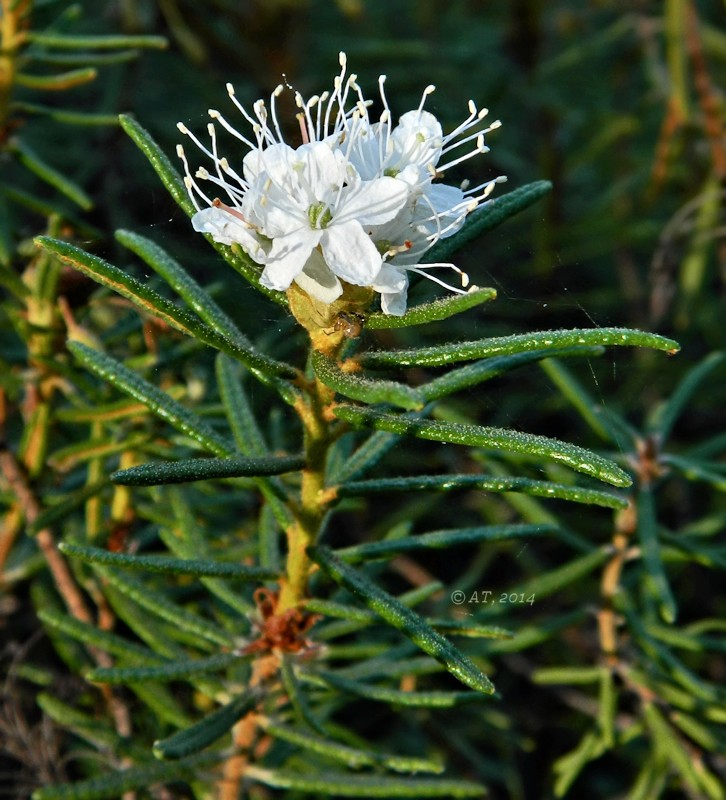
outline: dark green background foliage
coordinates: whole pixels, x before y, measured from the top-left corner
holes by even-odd
[[[285,498],[301,465],[301,423],[291,410],[290,362],[303,371],[306,337],[283,306],[261,295],[229,265],[251,275],[249,263],[208,247],[136,145],[154,140],[176,165],[177,121],[202,132],[209,107],[230,111],[227,81],[247,106],[285,79],[306,97],[330,86],[340,49],[369,97],[383,72],[394,115],[416,107],[427,83],[438,87],[427,103],[448,131],[461,121],[470,97],[504,125],[487,138],[492,151],[446,176],[450,182],[509,176],[494,197],[535,184],[539,201],[463,246],[453,257],[477,285],[497,289],[497,298],[444,320],[394,329],[374,315],[356,345],[369,375],[400,383],[355,384],[317,352],[308,369],[344,397],[333,425],[352,424],[330,453],[328,476],[338,504],[317,549],[309,610],[325,616],[307,635],[320,645],[311,667],[288,656],[283,665],[282,712],[268,699],[262,728],[270,749],[252,759],[248,796],[481,796],[534,800],[547,797],[725,798],[726,438],[724,186],[726,179],[726,8],[722,2],[391,0],[118,0],[106,3],[2,0],[4,16],[25,7],[15,84],[0,99],[0,512],[1,658],[0,796],[51,798],[216,796],[221,761],[230,770],[230,726],[264,701],[249,683],[251,657],[235,654],[240,636],[252,638],[253,588],[276,579],[284,565]],[[484,428],[526,432],[588,448],[612,461],[589,473],[615,484],[612,460],[634,480],[616,491],[570,470],[574,459],[480,433]],[[588,329],[587,341],[531,346],[463,356],[461,342],[572,328]],[[642,349],[607,347],[620,335],[594,329],[633,328],[677,339],[682,351],[669,358],[655,338],[628,338]],[[37,78],[91,68],[67,88],[39,85]],[[207,299],[205,327],[172,295]],[[426,281],[411,289],[410,307],[442,294]],[[461,687],[481,682],[482,671],[495,683],[495,698]],[[423,358],[419,347],[446,354],[449,373]],[[233,340],[259,381],[230,357]],[[291,103],[286,130],[294,143],[297,128]],[[346,398],[377,405],[373,410],[346,405]]]

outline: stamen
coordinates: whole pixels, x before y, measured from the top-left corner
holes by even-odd
[[[433,85],[429,85],[423,90],[422,97],[417,110],[419,114],[423,109],[423,107],[428,96],[434,92],[436,87]]]
[[[215,198],[212,202],[211,205],[216,208],[220,208],[233,216],[237,218],[247,225],[248,224],[244,216],[238,211],[234,209],[222,202],[219,198]]]
[[[301,133],[301,137],[303,144],[309,144],[310,142],[309,136],[304,113],[300,113],[296,115],[297,120],[298,120]]]

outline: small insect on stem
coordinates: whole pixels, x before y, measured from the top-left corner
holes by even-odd
[[[341,312],[336,315],[332,325],[334,332],[342,332],[344,337],[350,339],[358,338],[361,334],[366,319],[363,315],[352,312]]]

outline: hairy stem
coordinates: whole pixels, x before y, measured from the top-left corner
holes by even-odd
[[[326,406],[333,400],[334,392],[316,380],[307,387],[306,396],[297,403],[296,408],[304,427],[304,445],[306,466],[302,473],[299,505],[295,512],[295,520],[287,531],[288,545],[286,576],[282,583],[277,610],[278,615],[295,606],[304,598],[311,564],[306,552],[307,548],[316,541],[325,512],[324,478],[326,458],[331,441],[330,426],[325,414]]]

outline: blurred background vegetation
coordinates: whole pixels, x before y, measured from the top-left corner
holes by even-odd
[[[246,105],[273,90],[282,77],[306,97],[329,86],[341,49],[369,95],[383,72],[394,114],[416,107],[427,83],[438,88],[427,104],[449,130],[461,119],[470,97],[504,123],[488,140],[492,152],[465,165],[473,184],[506,173],[510,189],[544,178],[554,185],[546,199],[465,249],[456,260],[477,285],[497,288],[498,301],[448,324],[457,339],[562,327],[629,326],[673,336],[683,348],[673,359],[648,351],[614,352],[567,368],[532,366],[453,399],[441,412],[446,418],[520,428],[608,451],[640,477],[639,491],[658,485],[654,523],[668,543],[667,561],[678,606],[679,659],[710,685],[724,682],[724,593],[726,490],[726,368],[716,355],[725,346],[726,6],[721,0],[514,0],[504,4],[472,0],[205,0],[115,0],[103,3],[3,0],[3,52],[0,61],[0,255],[3,303],[0,313],[0,419],[6,468],[0,498],[5,515],[0,550],[3,689],[0,722],[0,796],[27,797],[36,786],[81,776],[77,740],[34,702],[41,687],[73,705],[89,692],[58,637],[51,648],[32,608],[51,603],[45,565],[51,544],[25,534],[17,486],[33,488],[42,514],[67,489],[62,478],[81,463],[88,471],[71,489],[102,483],[103,464],[114,448],[85,457],[72,450],[81,416],[56,411],[56,394],[88,378],[62,355],[65,336],[102,337],[106,348],[141,365],[153,365],[155,377],[193,402],[210,394],[211,360],[136,314],[83,277],[64,269],[55,274],[31,243],[36,234],[63,235],[120,266],[130,260],[112,234],[122,227],[150,237],[180,259],[243,329],[270,343],[293,329],[290,320],[244,284],[204,245],[116,121],[118,112],[131,112],[171,156],[178,140],[177,120],[202,130],[209,108],[228,108],[227,81]],[[479,704],[414,726],[382,730],[387,723],[368,707],[358,732],[372,740],[424,735],[444,749],[457,770],[489,784],[492,798],[542,798],[569,791],[577,797],[632,797],[723,797],[725,718],[696,707],[682,752],[717,776],[708,791],[661,749],[658,757],[678,767],[647,786],[639,771],[647,748],[637,737],[599,756],[582,772],[562,763],[586,732],[598,699],[580,685],[562,686],[546,669],[597,665],[605,655],[593,621],[567,626],[566,617],[610,603],[603,576],[586,570],[558,591],[507,612],[506,625],[531,631],[530,643],[490,650],[502,700],[483,716]],[[537,588],[536,577],[577,561],[579,541],[563,536],[518,549],[500,547],[455,551],[452,562],[423,558],[420,565],[452,588],[501,590],[520,585]],[[606,511],[536,503],[532,498],[468,497],[461,513],[498,522],[519,513],[530,522],[556,517],[566,529],[600,546],[613,537],[613,521]],[[397,517],[445,527],[453,500],[396,499],[352,509],[335,535],[337,543],[354,543]],[[143,534],[128,492],[117,487],[102,497],[90,491],[77,504],[98,541],[122,548]],[[636,430],[658,430],[668,396],[699,363],[709,364],[667,429],[668,445],[645,433],[607,438],[597,420],[620,414]],[[391,454],[391,468],[409,469],[412,457],[431,470],[471,471],[478,464],[420,442]],[[376,336],[383,345],[440,342],[442,329],[435,325]],[[206,497],[208,524],[223,528],[235,511]],[[24,7],[23,30],[39,33],[12,41],[7,19]],[[618,708],[621,733],[635,718],[636,690]],[[273,444],[286,445],[290,433],[272,416]],[[17,75],[9,75],[7,57],[13,43],[18,49]],[[430,298],[432,286],[418,285],[412,300]],[[58,43],[55,35],[106,38]],[[706,705],[723,708],[723,691],[708,698]],[[20,464],[26,477],[18,483],[10,473]],[[614,532],[635,524],[619,516]],[[698,630],[687,627],[705,618],[714,622]]]

